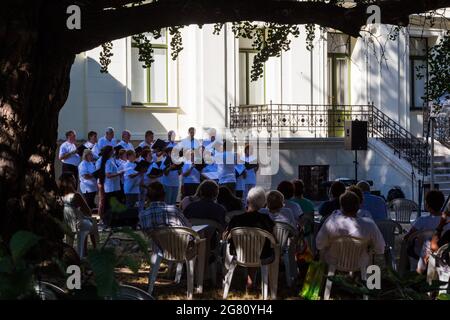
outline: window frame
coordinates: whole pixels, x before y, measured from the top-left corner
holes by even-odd
[[[429,37],[409,37],[409,49],[411,49],[411,39],[420,39],[426,41],[426,53],[423,55],[409,55],[410,71],[410,83],[409,81],[410,89],[410,111],[422,111],[425,105],[419,106],[415,106],[415,81],[417,80],[416,76],[415,63],[416,61],[420,61],[425,62],[426,69],[425,76],[425,85],[427,84],[429,79],[428,70],[428,59],[427,55],[429,48]],[[424,87],[425,95],[426,97],[428,93]]]
[[[239,54],[244,53],[246,58],[246,89],[246,98],[245,105],[250,105],[249,97],[251,77],[251,68],[249,56],[251,54],[257,54],[258,52],[257,50],[253,49],[240,48],[239,50]],[[264,93],[263,97],[263,101],[262,105],[266,103],[266,65],[264,62],[263,69],[263,91]],[[242,102],[239,104],[243,105]]]
[[[146,74],[147,84],[146,89],[147,101],[138,102],[136,101],[132,101],[132,105],[136,105],[159,106],[168,106],[169,104],[169,63],[168,59],[169,53],[168,40],[169,34],[166,29],[165,43],[163,44],[157,43],[159,44],[152,44],[152,49],[161,49],[165,50],[166,55],[165,56],[165,73],[166,71],[165,84],[165,102],[155,102],[151,101],[151,66],[146,69]],[[131,45],[132,48],[136,48],[136,45],[132,40]],[[153,65],[156,61],[151,64]]]

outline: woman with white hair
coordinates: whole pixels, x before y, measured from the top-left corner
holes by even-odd
[[[93,152],[89,149],[85,149],[82,156],[82,160],[78,167],[79,174],[80,178],[80,190],[87,203],[91,210],[96,208],[95,199],[98,190],[97,183],[97,179],[93,176],[96,169]]]
[[[247,196],[247,205],[246,212],[240,215],[234,216],[229,223],[225,232],[225,237],[232,229],[240,227],[249,227],[262,229],[272,234],[273,233],[274,223],[268,215],[260,213],[260,210],[266,206],[266,195],[265,190],[261,187],[254,187],[249,192]],[[260,258],[261,258],[262,264],[269,264],[273,262],[274,257],[274,253],[269,240],[266,239]],[[247,289],[252,289],[257,268],[248,268]],[[231,238],[230,243],[230,251],[232,255],[235,253],[234,247]]]

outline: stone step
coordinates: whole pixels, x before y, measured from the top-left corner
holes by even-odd
[[[434,177],[436,182],[449,182],[450,184],[450,175],[448,174],[435,174]]]
[[[435,174],[449,174],[450,176],[450,167],[434,167],[434,170]]]
[[[442,161],[435,161],[434,163],[434,167],[445,168],[443,167],[448,168],[450,167],[450,162]]]

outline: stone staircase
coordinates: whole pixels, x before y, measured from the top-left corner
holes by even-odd
[[[450,160],[448,157],[442,156],[435,156],[434,167],[434,173],[435,183],[439,185],[439,188],[444,194],[446,196],[450,195]]]

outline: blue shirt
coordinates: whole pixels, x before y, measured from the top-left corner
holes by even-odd
[[[377,221],[378,220],[382,220],[387,219],[388,215],[387,208],[385,201],[381,197],[374,195],[373,195],[369,192],[364,192],[364,197],[362,209],[364,209],[370,212],[372,216],[373,220]]]

